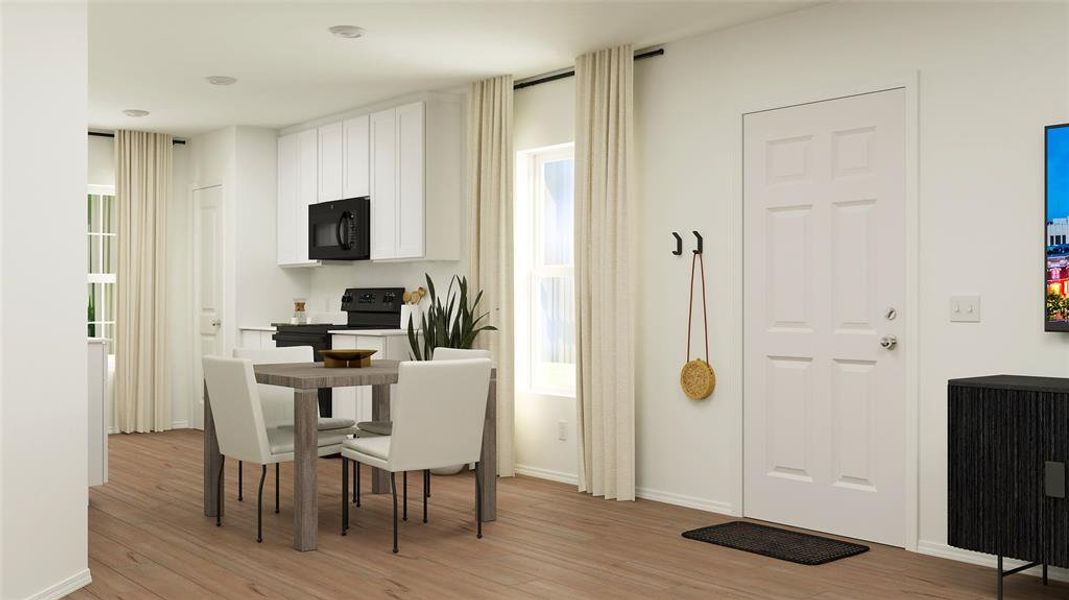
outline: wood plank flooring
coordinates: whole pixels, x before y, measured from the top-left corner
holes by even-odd
[[[875,545],[869,553],[818,567],[802,566],[680,538],[681,531],[728,520],[718,515],[647,501],[620,503],[592,498],[575,492],[571,486],[522,477],[499,480],[499,520],[486,526],[482,541],[474,536],[474,483],[470,474],[433,478],[429,525],[421,523],[420,476],[410,476],[410,520],[400,526],[400,555],[391,554],[390,496],[370,496],[369,474],[365,469],[363,507],[352,510],[349,536],[340,537],[340,459],[319,460],[320,551],[301,554],[291,549],[292,514],[291,465],[282,465],[281,514],[273,514],[273,469],[265,483],[264,542],[255,543],[255,499],[260,468],[246,464],[244,502],[235,502],[236,465],[227,460],[227,516],[221,529],[201,514],[201,433],[190,429],[159,434],[111,436],[110,483],[90,491],[89,552],[93,583],[70,597],[81,599],[143,599],[256,598],[260,599],[409,598],[633,598],[813,599],[831,600],[887,598],[966,599],[994,597],[993,570]],[[1054,582],[1046,589],[1032,576],[1007,578],[1006,598],[1069,598],[1069,585]]]

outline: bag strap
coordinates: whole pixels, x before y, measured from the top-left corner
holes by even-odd
[[[705,359],[708,364],[709,360],[709,353],[707,311],[706,291],[706,287],[704,271],[704,263],[701,252],[693,254],[690,283],[687,339],[687,362],[690,362],[691,352],[691,339],[694,296],[693,291],[694,283],[695,268],[700,261],[701,267],[702,301],[705,347]]]

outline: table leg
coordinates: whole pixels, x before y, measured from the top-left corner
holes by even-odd
[[[212,517],[216,516],[217,501],[222,494],[222,501],[218,504],[225,514],[225,495],[223,491],[225,487],[225,474],[220,477],[219,472],[222,465],[222,456],[220,452],[210,405],[210,400],[206,382],[203,394],[204,415],[203,424],[203,511],[206,516]]]
[[[481,481],[482,511],[482,521],[484,522],[496,520],[496,497],[497,461],[496,408],[496,378],[491,378],[488,391],[480,465],[477,475]]]
[[[317,549],[318,519],[317,474],[316,465],[318,454],[318,389],[297,389],[294,396],[294,548],[303,552]]]
[[[372,386],[372,420],[377,421],[388,421],[391,419],[390,414],[390,385],[376,385]],[[372,494],[384,494],[390,492],[390,478],[389,473],[376,468],[372,468]]]

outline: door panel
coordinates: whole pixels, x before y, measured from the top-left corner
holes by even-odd
[[[369,170],[370,166],[370,128],[369,114],[344,121],[345,151],[344,190],[344,198],[350,198],[368,196],[370,192]]]
[[[370,122],[371,126],[372,163],[371,172],[371,249],[370,254],[372,259],[388,259],[396,257],[397,167],[396,110],[390,109],[372,114]]]
[[[197,355],[194,362],[194,374],[196,401],[192,417],[194,426],[202,427],[203,407],[201,358],[205,355],[222,355],[224,351],[222,324],[223,311],[222,232],[222,186],[194,189],[193,200],[196,212],[194,235],[194,280],[198,328]]]
[[[424,256],[424,104],[421,102],[397,107],[398,161],[397,258],[416,258]]]
[[[905,96],[901,89],[750,114],[744,117],[745,322],[744,513],[751,517],[901,546],[905,538],[904,462],[905,406],[904,364],[900,349],[881,349],[881,336],[901,337],[910,316],[903,313],[905,278],[904,216]],[[887,307],[896,307],[895,319],[886,318]]]
[[[343,199],[344,175],[344,127],[342,122],[321,126],[318,130],[318,202],[323,202]]]

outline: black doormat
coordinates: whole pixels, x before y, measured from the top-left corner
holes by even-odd
[[[745,551],[778,559],[805,565],[819,565],[860,554],[869,550],[868,546],[742,521],[735,521],[707,527],[684,532],[682,537]]]

